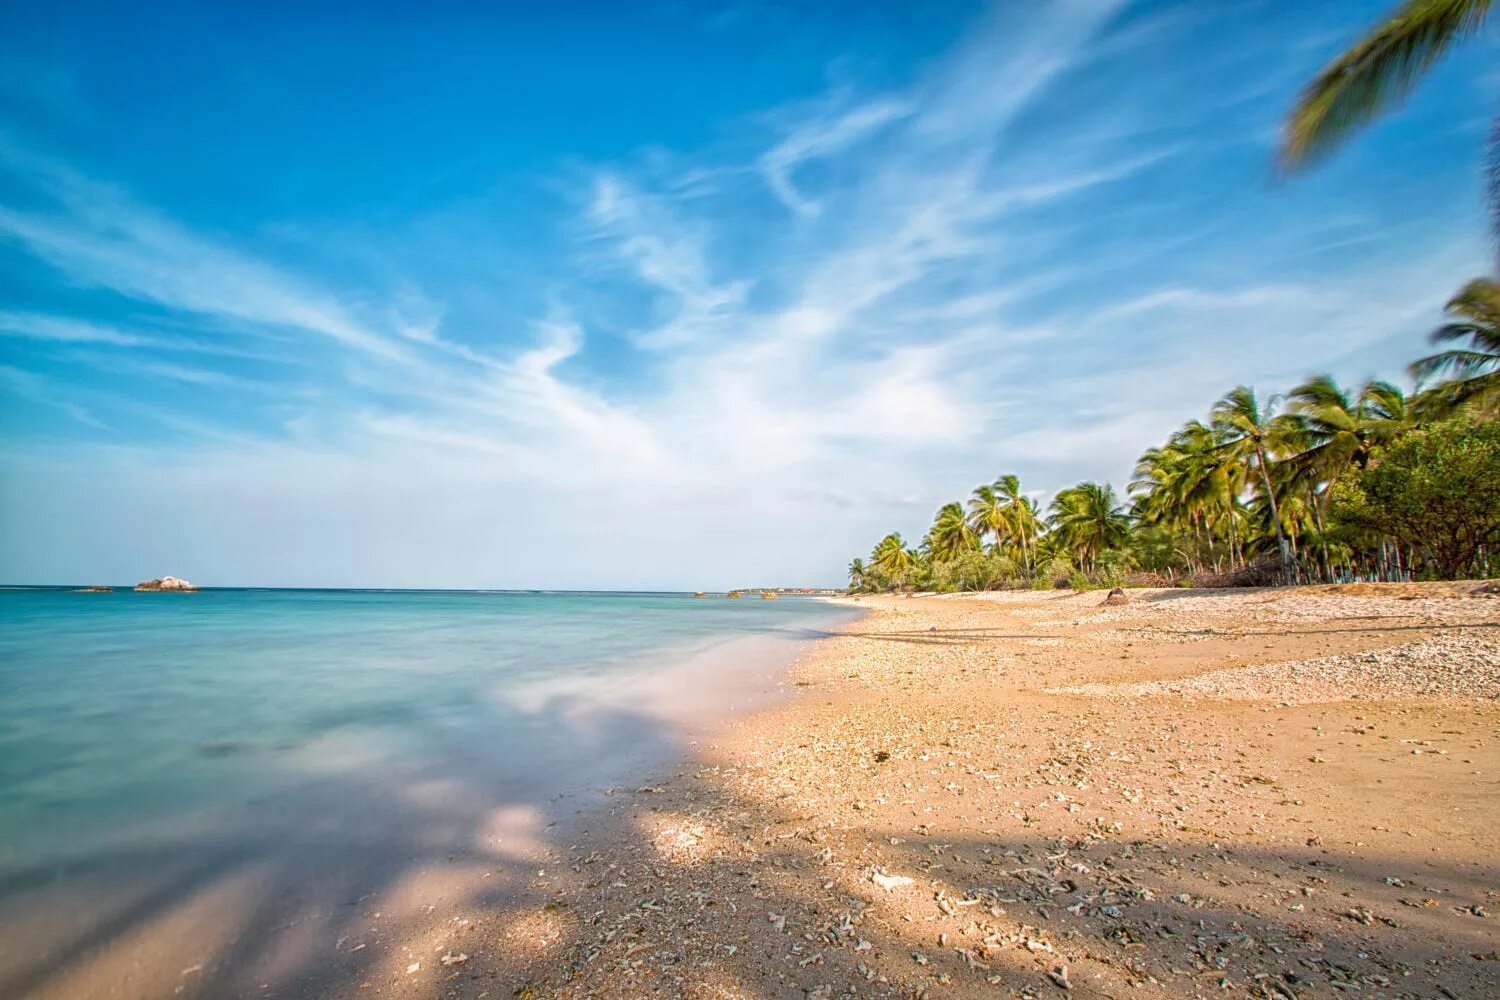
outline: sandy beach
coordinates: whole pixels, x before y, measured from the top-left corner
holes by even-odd
[[[1133,591],[1125,607],[1102,607],[1102,592],[861,599],[870,614],[816,645],[793,669],[798,698],[738,720],[678,770],[637,789],[623,790],[565,846],[541,847],[521,908],[462,914],[350,986],[349,995],[483,997],[728,997],[1259,996],[1483,997],[1500,991],[1497,754],[1500,718],[1500,601],[1469,584],[1250,591]]]

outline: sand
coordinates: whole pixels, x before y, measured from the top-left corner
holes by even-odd
[[[871,614],[813,648],[793,669],[799,698],[739,720],[678,771],[619,795],[568,844],[542,849],[522,907],[476,915],[463,928],[427,941],[418,972],[392,961],[349,994],[484,997],[679,997],[1346,996],[1499,996],[1500,712],[1496,686],[1500,601],[1464,587],[1134,592],[1126,607],[1101,608],[1103,594],[1070,592],[862,599]]]

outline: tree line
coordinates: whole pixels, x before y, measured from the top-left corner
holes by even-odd
[[[1017,475],[1004,475],[941,507],[917,546],[892,532],[849,566],[849,586],[855,593],[897,589],[978,590],[1003,587],[1112,586],[1124,583],[1220,585],[1487,577],[1500,573],[1500,376],[1500,283],[1481,277],[1467,284],[1447,305],[1448,322],[1431,335],[1444,349],[1415,361],[1408,369],[1418,388],[1408,391],[1381,379],[1347,387],[1325,374],[1311,376],[1284,396],[1261,398],[1251,386],[1236,386],[1214,403],[1205,419],[1193,419],[1140,457],[1124,499],[1109,484],[1089,481],[1059,490],[1045,508],[1024,492]]]

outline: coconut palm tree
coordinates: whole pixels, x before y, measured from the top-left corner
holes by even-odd
[[[1135,470],[1136,479],[1129,484],[1129,491],[1134,497],[1130,517],[1142,528],[1159,530],[1169,536],[1194,538],[1194,552],[1178,550],[1191,570],[1197,568],[1202,547],[1200,511],[1185,501],[1181,493],[1184,463],[1169,445],[1149,449],[1140,457]]]
[[[1304,509],[1310,516],[1318,535],[1325,574],[1329,571],[1329,556],[1324,535],[1324,516],[1332,497],[1332,489],[1347,473],[1367,467],[1376,448],[1389,442],[1413,425],[1413,409],[1404,391],[1386,381],[1369,381],[1354,395],[1326,374],[1313,376],[1294,389],[1288,399],[1288,413],[1283,416],[1282,441],[1289,453],[1279,467],[1277,501]],[[1283,511],[1282,523],[1291,529],[1290,516]]]
[[[980,545],[979,536],[966,518],[962,504],[956,501],[944,505],[937,513],[925,541],[925,547],[934,560],[951,561],[966,552],[977,550]]]
[[[1469,403],[1487,409],[1500,405],[1500,283],[1486,278],[1471,280],[1447,305],[1446,311],[1453,319],[1430,335],[1434,344],[1468,340],[1467,347],[1450,349],[1419,359],[1410,366],[1411,375],[1420,379],[1440,374],[1450,376],[1449,381],[1437,387],[1436,392],[1445,409]]]
[[[995,481],[994,489],[1005,505],[1011,532],[1019,541],[1023,561],[1029,574],[1034,566],[1034,543],[1040,529],[1040,519],[1034,502],[1022,493],[1019,477],[1013,474],[1005,474]]]
[[[1297,426],[1276,414],[1276,401],[1273,396],[1263,408],[1250,387],[1241,385],[1233,389],[1217,402],[1212,411],[1212,426],[1221,436],[1221,448],[1242,463],[1248,472],[1258,473],[1268,502],[1284,572],[1290,577],[1292,573],[1292,559],[1283,522],[1280,517],[1270,474],[1271,456],[1297,434]]]
[[[1006,502],[997,491],[997,484],[985,484],[974,489],[968,504],[968,520],[973,530],[981,538],[991,535],[997,548],[1009,537],[1011,529],[1009,513]]]
[[[1405,393],[1390,382],[1374,381],[1366,383],[1354,397],[1327,374],[1312,377],[1294,389],[1288,398],[1289,416],[1283,423],[1285,427],[1295,427],[1295,431],[1283,435],[1282,441],[1293,442],[1295,453],[1288,460],[1330,481],[1335,480],[1351,467],[1365,468],[1375,447],[1387,443],[1396,435],[1410,426],[1410,412]]]
[[[849,589],[853,591],[864,590],[867,584],[867,573],[865,565],[862,559],[856,558],[851,561],[848,569]]]
[[[897,585],[904,584],[917,563],[916,557],[906,546],[899,533],[891,533],[884,537],[876,546],[871,555],[871,564],[890,581]]]
[[[1405,0],[1351,47],[1324,68],[1305,89],[1285,122],[1281,156],[1283,166],[1294,171],[1336,148],[1352,134],[1404,98],[1416,83],[1453,45],[1480,30],[1491,10],[1491,0]]]
[[[1089,573],[1094,572],[1100,552],[1124,546],[1129,539],[1130,523],[1126,511],[1109,485],[1092,482],[1085,482],[1058,492],[1052,504],[1051,523],[1061,545],[1079,555]]]
[[[1227,542],[1230,566],[1235,566],[1241,558],[1242,547],[1237,497],[1243,492],[1247,468],[1225,446],[1225,434],[1211,426],[1194,419],[1177,431],[1165,446],[1147,451],[1136,468],[1138,479],[1130,488],[1138,495],[1138,513],[1146,523],[1168,524],[1186,533],[1190,529],[1198,557],[1211,556],[1219,537]]]

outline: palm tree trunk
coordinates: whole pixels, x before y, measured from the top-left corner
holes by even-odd
[[[1310,489],[1312,510],[1316,529],[1318,533],[1323,576],[1326,582],[1333,582],[1333,568],[1330,560],[1322,511],[1322,507],[1316,489]]]
[[[1257,463],[1266,492],[1277,537],[1278,548],[1281,559],[1284,583],[1295,583],[1292,562],[1287,543],[1286,534],[1279,515],[1279,509],[1269,477],[1264,449],[1257,445]]]
[[[1239,552],[1237,527],[1235,521],[1235,512],[1232,494],[1228,499],[1228,517],[1230,540],[1230,567],[1231,571],[1238,568],[1239,562],[1238,552]]]

